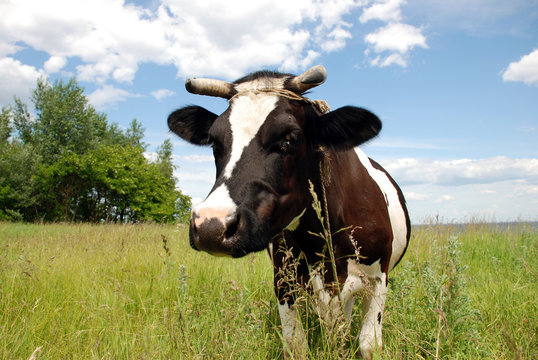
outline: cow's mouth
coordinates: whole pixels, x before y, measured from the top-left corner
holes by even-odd
[[[195,221],[191,218],[190,233],[190,244],[193,249],[206,252],[216,256],[230,256],[235,258],[242,257],[252,252],[264,250],[268,244],[268,224],[257,217],[254,211],[244,210],[231,216],[227,217],[224,224],[215,218],[205,221],[197,226]]]

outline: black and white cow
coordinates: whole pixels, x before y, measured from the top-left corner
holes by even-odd
[[[253,73],[232,83],[209,79],[188,79],[185,85],[190,93],[221,97],[229,100],[229,108],[219,116],[199,106],[188,106],[175,111],[168,118],[169,129],[192,144],[212,146],[216,165],[216,180],[212,190],[204,201],[193,208],[190,229],[190,243],[193,248],[217,255],[238,257],[267,248],[274,263],[275,287],[283,330],[285,357],[294,354],[296,358],[306,355],[306,340],[288,286],[281,279],[285,253],[276,249],[288,249],[299,262],[296,280],[301,284],[313,284],[314,291],[326,308],[335,310],[343,308],[349,320],[356,296],[362,293],[363,323],[359,337],[361,354],[369,360],[376,347],[381,348],[382,317],[387,289],[387,274],[401,259],[407,247],[410,234],[410,223],[402,191],[381,166],[366,156],[357,146],[376,136],[381,128],[381,122],[374,114],[362,108],[347,106],[330,112],[301,96],[305,91],[324,82],[327,74],[323,66],[316,66],[299,76],[265,71]],[[313,183],[323,207],[328,209],[331,230],[346,229],[331,236],[338,280],[332,271],[319,272],[320,264],[331,270],[324,240],[311,234],[321,232],[321,223],[312,207],[313,198],[309,190],[309,181]],[[340,287],[340,297],[334,291],[336,279]]]

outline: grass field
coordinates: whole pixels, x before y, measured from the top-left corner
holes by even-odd
[[[267,254],[262,253],[235,260],[214,257],[189,249],[186,228],[175,226],[145,225],[98,225],[76,224],[41,225],[0,223],[0,359],[54,359],[267,359],[282,358],[278,313],[272,287],[272,269]],[[384,322],[384,350],[379,359],[538,359],[538,232],[535,226],[520,224],[500,227],[484,224],[473,224],[463,227],[432,224],[415,228],[407,254],[391,275]],[[350,337],[336,351],[314,315],[304,312],[311,359],[359,358],[357,335],[360,321],[360,306],[356,305]]]

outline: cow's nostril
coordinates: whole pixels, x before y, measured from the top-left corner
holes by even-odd
[[[235,235],[238,229],[239,219],[239,215],[237,214],[226,219],[226,227],[225,238],[230,238]]]

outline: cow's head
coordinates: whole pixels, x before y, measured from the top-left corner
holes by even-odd
[[[381,123],[375,115],[364,109],[349,106],[325,113],[311,102],[301,96],[305,91],[324,82],[326,77],[325,69],[321,66],[316,66],[299,76],[270,72],[258,72],[231,83],[208,79],[189,79],[186,83],[187,90],[192,93],[227,98],[230,103],[228,109],[219,116],[199,106],[188,106],[175,111],[168,118],[169,129],[192,144],[212,146],[216,165],[216,181],[206,200],[193,208],[190,229],[190,242],[192,247],[216,255],[229,255],[237,257],[266,248],[271,239],[312,203],[308,188],[308,181],[318,169],[317,151],[321,146],[344,151],[375,137],[381,128]]]

